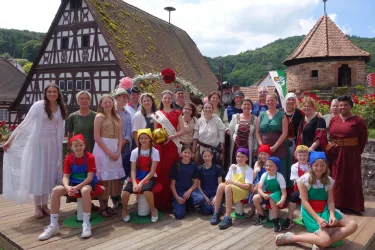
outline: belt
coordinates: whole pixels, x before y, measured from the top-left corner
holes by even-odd
[[[204,148],[208,148],[214,151],[221,153],[221,151],[222,151],[220,147],[219,148],[220,142],[219,145],[216,147],[214,147],[210,145],[204,143],[200,141],[198,141],[199,145],[203,146]]]
[[[358,137],[354,137],[350,138],[344,138],[338,139],[332,138],[332,143],[336,144],[338,146],[357,146],[358,144]]]

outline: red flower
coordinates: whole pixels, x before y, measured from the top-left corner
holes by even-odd
[[[308,95],[310,93],[308,91],[304,91],[303,93],[304,95]]]
[[[164,69],[161,73],[161,74],[163,77],[164,82],[168,84],[171,83],[173,83],[176,79],[176,75],[174,71],[172,69],[168,68],[166,69]]]
[[[360,103],[357,101],[359,100],[355,98],[354,100],[353,98],[354,103],[356,104]]]
[[[361,105],[365,105],[366,104],[365,101],[361,101],[360,104]]]
[[[301,102],[302,102],[302,98],[298,98],[298,101]]]

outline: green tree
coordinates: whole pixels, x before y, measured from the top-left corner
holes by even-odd
[[[24,43],[22,45],[22,54],[21,58],[28,59],[26,60],[33,61],[36,57],[38,52],[41,45],[41,42],[37,40],[31,40]]]
[[[34,63],[29,62],[27,63],[23,66],[23,70],[24,69],[26,74],[29,73],[30,70],[33,64]]]

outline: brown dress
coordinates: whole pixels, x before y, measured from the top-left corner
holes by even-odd
[[[364,212],[364,197],[362,188],[361,165],[361,156],[367,142],[367,126],[365,120],[358,116],[353,116],[344,120],[339,116],[332,118],[330,122],[329,131],[331,139],[340,139],[358,137],[358,145],[354,146],[342,146],[332,147],[327,153],[328,158],[332,171],[332,177],[335,181],[335,184],[333,188],[335,205],[337,208],[348,209],[358,212]]]

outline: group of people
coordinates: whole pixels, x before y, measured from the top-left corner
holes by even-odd
[[[80,110],[68,115],[61,93],[57,85],[51,84],[44,89],[43,100],[34,103],[22,123],[18,126],[4,146],[4,197],[24,203],[30,198],[34,199],[36,219],[48,214],[52,221],[38,239],[45,240],[59,233],[58,216],[61,196],[73,197],[79,194],[83,200],[83,214],[82,237],[91,237],[90,215],[92,206],[91,197],[99,188],[105,191],[99,195],[100,215],[107,217],[117,215],[117,209],[122,205],[122,217],[125,222],[131,221],[127,206],[132,193],[143,193],[151,209],[151,222],[158,221],[158,210],[172,209],[176,219],[184,218],[189,207],[194,208],[198,207],[203,214],[213,214],[210,223],[224,230],[232,225],[231,210],[232,204],[245,200],[251,205],[247,217],[251,218],[257,213],[256,224],[261,225],[267,220],[263,208],[268,207],[273,216],[274,232],[293,227],[293,214],[297,203],[301,202],[303,219],[308,230],[314,234],[302,236],[289,233],[278,235],[276,243],[280,245],[292,242],[307,242],[323,247],[345,237],[356,230],[356,224],[337,212],[334,207],[359,212],[364,211],[360,163],[360,156],[367,141],[367,129],[365,121],[351,112],[354,103],[349,96],[343,96],[332,102],[330,115],[324,116],[316,111],[315,101],[309,97],[304,97],[299,110],[297,97],[293,92],[286,95],[286,107],[282,109],[277,95],[263,87],[258,89],[258,100],[254,103],[240,91],[234,91],[230,105],[226,107],[221,103],[220,92],[213,91],[204,104],[200,116],[194,103],[185,102],[184,89],[166,90],[161,95],[161,104],[158,111],[153,94],[143,93],[136,85],[130,89],[117,88],[112,95],[103,95],[100,99],[97,112],[90,110],[91,94],[84,90],[75,95]],[[167,140],[156,146],[153,132],[162,127],[168,134]],[[65,120],[70,150],[63,161],[62,149]],[[289,214],[282,226],[278,218],[278,210],[287,206],[288,201]],[[153,194],[153,189],[158,182],[163,188]],[[328,228],[333,226],[342,228],[329,234]],[[224,211],[223,202],[224,196],[226,211],[222,221],[220,216]],[[51,195],[51,210],[46,206]],[[113,206],[107,204],[111,197]]]

